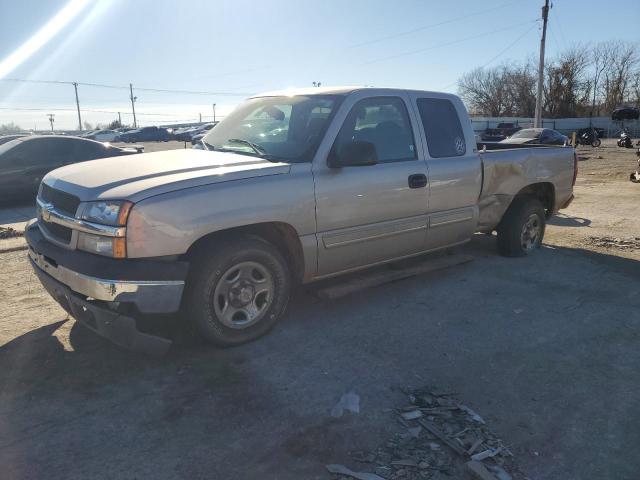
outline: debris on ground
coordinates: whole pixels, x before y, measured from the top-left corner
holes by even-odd
[[[20,237],[24,236],[24,232],[20,231],[18,231],[10,227],[0,227],[0,239],[6,239],[11,238]]]
[[[404,389],[409,403],[396,410],[397,420],[402,426],[402,431],[372,452],[350,452],[350,456],[358,465],[352,470],[342,465],[328,465],[326,469],[335,474],[336,479],[345,480],[353,478],[360,479],[380,478],[386,480],[405,480],[459,478],[473,478],[485,480],[522,480],[526,478],[517,468],[511,450],[488,428],[484,419],[468,406],[461,403],[451,393],[436,393],[434,388]]]
[[[349,411],[353,413],[358,414],[360,410],[359,404],[360,398],[358,395],[352,392],[348,392],[342,396],[339,402],[332,408],[331,412],[331,416],[335,418],[341,417],[345,411]]]
[[[587,238],[587,243],[590,245],[603,248],[613,248],[625,250],[636,250],[640,249],[640,237],[627,238],[611,237],[606,236],[602,237],[596,237],[592,236]]]
[[[326,466],[327,470],[332,473],[342,475],[346,475],[347,477],[354,478],[360,480],[383,480],[385,479],[375,474],[359,472],[355,472],[342,465],[335,464],[331,464]]]

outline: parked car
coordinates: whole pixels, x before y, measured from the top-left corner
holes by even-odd
[[[628,107],[617,107],[612,113],[611,119],[617,121],[632,120],[636,120],[640,118],[640,109],[633,107],[626,106]]]
[[[573,147],[514,146],[479,152],[467,111],[458,96],[442,93],[371,88],[316,88],[267,94],[247,100],[203,138],[205,149],[179,149],[139,155],[133,172],[125,158],[64,167],[47,174],[37,199],[38,219],[25,230],[31,264],[46,289],[70,314],[98,333],[125,347],[156,354],[165,352],[171,341],[136,329],[137,315],[176,312],[181,305],[202,336],[215,344],[229,346],[244,343],[267,333],[284,313],[295,283],[306,283],[468,242],[475,232],[497,232],[498,251],[507,256],[526,256],[541,246],[547,219],[572,201],[578,161]]]
[[[84,137],[87,138],[102,142],[117,142],[121,133],[114,130],[106,130],[98,130],[90,133]]]
[[[553,145],[565,145],[569,142],[567,137],[554,130],[545,128],[530,128],[520,130],[508,138],[501,141],[500,143],[507,144],[530,144]]]
[[[171,131],[166,128],[154,126],[146,127],[123,133],[119,136],[119,141],[128,143],[148,141],[169,141],[172,137]]]
[[[88,160],[134,154],[141,151],[129,148],[125,149],[78,137],[66,136],[39,135],[19,138],[6,143],[0,146],[0,197],[5,198],[32,194],[36,191],[41,180],[48,172],[62,166]]]
[[[199,126],[188,126],[190,127],[185,127],[178,129],[173,132],[174,139],[178,141],[190,141],[192,136],[195,132],[199,131],[201,127]]]
[[[503,122],[498,124],[496,128],[487,128],[480,138],[484,141],[500,141],[512,135],[518,131],[522,129],[522,127],[515,123]]]
[[[6,143],[16,139],[21,138],[28,136],[29,135],[23,134],[10,134],[12,135],[8,135],[0,136],[0,145],[2,145]]]
[[[191,134],[191,142],[194,146],[195,145],[201,141],[211,128],[212,128],[219,122],[215,122],[215,123],[206,124],[206,125]]]

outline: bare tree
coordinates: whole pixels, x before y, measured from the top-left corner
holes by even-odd
[[[636,107],[640,108],[640,68],[633,73],[631,91],[632,89],[632,102]]]
[[[508,104],[511,110],[510,116],[533,117],[535,112],[537,77],[536,79],[535,69],[532,64],[529,62],[521,66],[503,67],[503,80],[506,86],[508,97]]]
[[[640,105],[640,57],[638,45],[632,42],[611,41],[599,43],[592,47],[577,46],[548,61],[545,71],[543,114],[554,118],[609,114],[614,108],[625,103]],[[458,84],[459,93],[472,113],[493,116],[533,116],[535,107],[536,81],[536,68],[530,59],[526,64],[507,63],[493,68],[477,68],[462,76]]]
[[[0,135],[4,135],[18,133],[22,131],[22,130],[19,126],[12,122],[9,123],[0,125]]]
[[[577,116],[581,106],[588,102],[589,91],[584,80],[584,76],[589,59],[577,48],[563,52],[558,58],[548,63],[546,67],[543,103],[545,114],[553,118]]]
[[[506,94],[501,74],[498,69],[491,69],[477,68],[462,76],[458,83],[459,93],[463,100],[467,105],[471,113],[493,116],[500,116],[505,114],[504,98]]]
[[[607,42],[600,42],[590,49],[591,61],[591,77],[589,80],[589,86],[592,97],[591,112],[592,115],[600,115],[599,107],[596,112],[597,99],[598,101],[599,88],[601,88],[600,81],[603,73],[607,68],[611,61],[615,50],[614,42],[609,41]]]
[[[489,69],[478,68],[464,75],[460,80],[458,85],[460,94],[472,113],[493,116],[531,116],[535,107],[535,89],[536,79],[530,63],[523,66],[506,64]]]
[[[637,46],[632,43],[624,42],[614,42],[611,47],[611,56],[603,73],[603,83],[604,93],[603,104],[605,111],[609,112],[621,105],[628,99],[628,94],[630,93],[633,75],[639,60],[637,52]]]

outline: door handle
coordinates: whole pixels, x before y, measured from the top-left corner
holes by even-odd
[[[409,187],[413,189],[418,188],[422,188],[426,187],[427,183],[427,179],[426,175],[422,174],[413,174],[408,177],[408,183]]]

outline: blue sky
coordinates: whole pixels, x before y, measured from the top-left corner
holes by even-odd
[[[213,102],[221,115],[248,94],[294,86],[309,86],[313,80],[326,85],[370,85],[456,91],[455,83],[461,74],[475,67],[525,59],[537,55],[540,31],[537,20],[543,0],[463,0],[446,2],[427,0],[368,1],[364,0],[287,1],[211,0],[95,0],[56,36],[6,77],[40,80],[57,80],[125,86],[131,82],[137,87],[219,92],[215,95],[194,95],[138,91],[136,107],[141,123],[150,124],[172,120],[210,119]],[[577,44],[614,39],[639,41],[640,1],[620,0],[610,5],[596,0],[557,0],[551,9],[547,47],[548,56]],[[13,120],[24,128],[47,128],[46,111],[10,110],[14,108],[52,109],[56,114],[56,128],[74,128],[78,121],[75,112],[54,109],[75,108],[73,86],[0,82],[0,124]],[[0,18],[0,62],[16,50],[65,5],[68,0],[0,0],[3,14]],[[81,106],[86,109],[121,111],[126,122],[131,121],[127,90],[79,86]],[[109,121],[115,114],[83,111],[83,119],[92,123]]]

